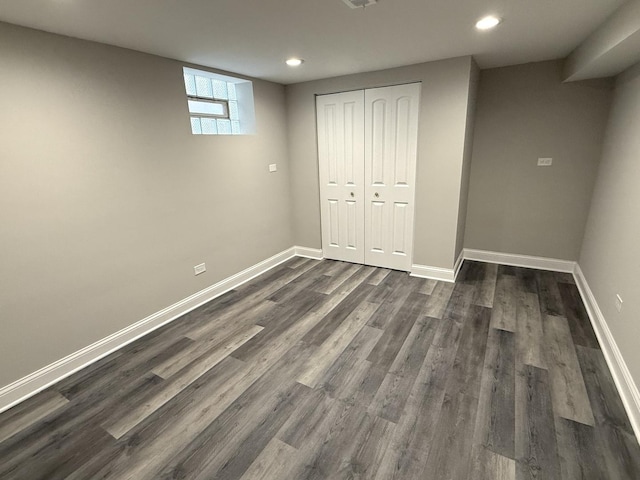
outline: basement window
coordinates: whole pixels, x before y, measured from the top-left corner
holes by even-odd
[[[238,78],[185,67],[183,71],[188,108],[190,115],[191,130],[194,135],[246,135],[255,133],[255,115],[252,82],[247,80]]]

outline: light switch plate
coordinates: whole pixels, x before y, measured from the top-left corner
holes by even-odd
[[[270,164],[269,167],[269,172],[271,172],[272,173],[277,171],[277,164]]]
[[[206,271],[206,267],[205,263],[204,263],[194,266],[194,271],[195,275],[198,275],[203,273]]]

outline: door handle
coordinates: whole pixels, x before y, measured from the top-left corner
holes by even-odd
[[[379,197],[379,193],[376,192],[374,195],[377,199]]]
[[[350,196],[352,197],[356,196],[354,194],[354,192],[350,192]]]

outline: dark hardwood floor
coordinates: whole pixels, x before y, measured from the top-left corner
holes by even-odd
[[[15,479],[369,479],[498,480],[507,479],[640,479],[640,450],[571,275],[465,261],[456,285],[410,277],[405,273],[345,263],[297,258],[226,294],[81,371],[0,415],[0,479]]]

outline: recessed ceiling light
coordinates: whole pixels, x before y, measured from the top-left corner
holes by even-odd
[[[288,58],[285,63],[289,66],[294,67],[300,66],[304,61],[302,59],[296,58]]]
[[[501,19],[495,16],[486,16],[479,20],[476,24],[476,28],[480,30],[487,30],[491,29],[495,27],[501,23]]]

